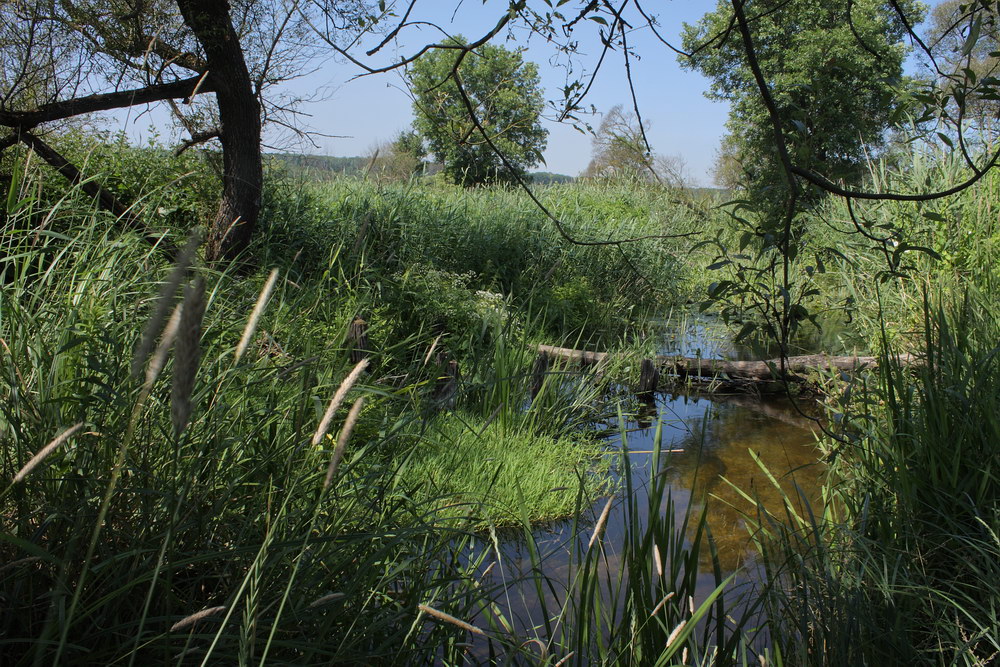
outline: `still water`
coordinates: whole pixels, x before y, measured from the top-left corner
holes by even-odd
[[[723,576],[737,571],[744,581],[754,576],[755,564],[745,513],[755,514],[755,506],[746,496],[754,497],[763,507],[782,514],[782,492],[768,476],[768,471],[790,498],[802,498],[818,510],[822,472],[816,440],[817,424],[810,405],[794,404],[787,399],[684,393],[659,393],[652,404],[642,406],[617,426],[618,435],[610,436],[607,455],[616,458],[620,475],[625,464],[629,467],[639,507],[645,507],[654,448],[660,447],[660,472],[667,480],[677,527],[689,511],[694,518],[705,508]],[[500,541],[494,560],[498,566],[490,570],[491,583],[506,589],[503,604],[505,615],[523,629],[539,627],[544,610],[556,609],[562,604],[558,586],[538,588],[531,580],[532,558],[526,540],[514,537]],[[595,500],[588,514],[591,524],[582,528],[567,521],[535,529],[532,538],[543,575],[553,582],[567,582],[572,576],[572,550],[588,543],[593,523],[608,500],[604,498]],[[660,353],[732,359],[753,357],[750,351],[731,345],[710,321],[701,320],[664,333]],[[611,553],[604,566],[608,577],[618,576],[614,548],[625,539],[624,512],[615,506],[604,529],[604,541]],[[716,587],[708,550],[702,551],[697,592],[706,596]],[[612,502],[621,504],[620,494]]]

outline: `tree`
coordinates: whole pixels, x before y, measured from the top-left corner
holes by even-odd
[[[537,67],[532,63],[524,61],[520,52],[485,43],[471,51],[460,49],[435,49],[424,54],[413,63],[408,75],[414,98],[415,130],[424,137],[435,159],[444,164],[444,172],[453,182],[468,186],[489,183],[513,182],[525,178],[527,169],[541,162],[548,132],[539,123],[544,102]],[[444,42],[446,46],[463,47],[468,43],[460,36]],[[506,165],[496,153],[494,147],[505,155]]]
[[[1000,76],[1000,20],[994,6],[986,6],[961,0],[945,0],[932,8],[926,39],[928,53],[924,53],[924,65],[931,71],[931,78],[939,88],[950,88],[954,92],[942,115],[946,124],[956,128],[962,124],[983,131],[995,131],[1000,120],[1000,96],[997,89]],[[975,87],[976,82],[986,82],[987,86]]]
[[[592,140],[592,158],[583,176],[593,178],[618,177],[622,176],[657,182],[680,188],[685,183],[684,162],[680,157],[657,154],[648,146],[645,131],[647,127],[634,112],[624,110],[622,105],[614,105],[604,116],[601,123]]]
[[[584,175],[588,177],[631,176],[646,179],[654,179],[654,157],[646,142],[644,129],[634,112],[625,112],[621,104],[612,107],[604,116],[592,140],[592,158]]]
[[[777,119],[771,117],[748,56],[747,44],[731,35],[711,48],[699,48],[714,35],[730,32],[735,19],[733,5],[729,0],[720,0],[716,10],[704,16],[696,25],[684,25],[682,43],[690,55],[681,57],[682,66],[701,72],[711,80],[709,97],[731,102],[726,156],[734,156],[748,177],[751,189],[760,197],[780,202],[790,185],[775,140],[775,122],[780,123],[790,156],[799,167],[823,174],[828,180],[853,184],[859,182],[865,160],[883,145],[886,129],[892,125],[902,78],[902,64],[906,51],[902,41],[908,30],[898,15],[884,3],[877,0],[861,0],[851,3],[824,0],[817,2],[774,0],[752,3],[753,17],[746,21],[756,63],[769,88]],[[901,2],[909,16],[920,16],[915,2]]]
[[[223,185],[218,212],[208,228],[207,258],[232,260],[242,255],[250,243],[259,214],[262,177],[260,149],[262,122],[286,123],[291,104],[289,100],[268,100],[267,91],[275,84],[299,73],[310,56],[309,7],[281,0],[232,3],[225,0],[124,0],[109,3],[97,0],[21,0],[0,5],[0,40],[4,44],[0,67],[0,125],[12,131],[0,140],[0,151],[21,141],[69,179],[75,181],[128,224],[142,230],[152,242],[160,239],[129,213],[127,206],[94,182],[85,180],[80,170],[50,146],[44,135],[52,126],[80,114],[160,102],[170,103],[179,123],[192,134],[182,148],[216,139],[222,147]],[[368,12],[363,1],[321,2],[326,17],[339,17],[346,27]],[[210,105],[200,101],[205,94],[215,98]],[[331,30],[341,24],[330,21]]]
[[[424,160],[426,155],[422,139],[412,130],[398,132],[394,140],[377,145],[371,153],[367,170],[371,176],[380,181],[391,182],[404,182],[423,173],[426,164]]]

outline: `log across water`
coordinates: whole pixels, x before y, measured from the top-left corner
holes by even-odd
[[[781,368],[780,359],[757,361],[737,361],[658,355],[652,362],[662,373],[687,378],[728,381],[732,383],[772,383],[780,380],[771,370]],[[830,371],[851,372],[864,368],[877,368],[879,357],[863,356],[833,356],[822,354],[789,357],[786,361],[786,372],[792,376],[812,371]],[[597,364],[606,361],[611,354],[544,345],[538,345],[538,352],[551,358],[588,364]],[[899,359],[906,366],[915,360],[911,355],[902,355]]]

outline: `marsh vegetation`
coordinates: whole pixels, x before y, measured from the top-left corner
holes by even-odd
[[[598,374],[555,367],[532,397],[534,345],[541,342],[646,353],[680,348],[718,354],[696,312],[717,247],[739,239],[716,200],[675,205],[676,194],[642,182],[593,182],[541,187],[538,195],[581,238],[702,231],[718,242],[692,250],[688,238],[652,239],[623,247],[569,245],[524,196],[507,189],[466,190],[422,181],[386,186],[356,178],[313,183],[270,172],[258,246],[260,271],[250,277],[206,266],[194,255],[171,262],[136,236],[120,232],[80,189],[56,196],[39,184],[49,176],[26,155],[16,165],[6,200],[0,338],[3,342],[2,391],[3,488],[3,653],[18,662],[400,662],[494,660],[634,663],[677,660],[724,663],[760,655],[790,664],[844,664],[891,656],[985,664],[996,649],[997,513],[997,354],[995,176],[939,208],[878,204],[868,214],[889,224],[907,215],[909,242],[932,248],[941,259],[915,253],[908,271],[885,278],[877,249],[837,234],[843,205],[833,201],[812,212],[804,251],[840,248],[821,271],[801,269],[801,279],[823,285],[809,306],[830,309],[825,345],[888,355],[877,373],[811,379],[825,390],[825,417],[781,426],[749,408],[716,406],[697,398],[660,400],[660,427],[627,434],[643,407],[623,389],[637,369],[625,364]],[[120,146],[87,148],[116,151],[120,174],[179,174],[169,189],[135,182],[143,216],[152,221],[198,202],[192,159],[172,164],[160,153]],[[346,332],[358,315],[368,321],[371,351],[364,372],[353,372]],[[928,360],[918,371],[896,368],[890,356],[911,351]],[[456,360],[462,374],[449,394],[440,392],[444,363]],[[665,337],[660,317],[677,324],[683,311],[693,336]],[[927,173],[886,178],[936,178],[943,160]]]

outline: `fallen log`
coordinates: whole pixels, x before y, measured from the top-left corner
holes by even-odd
[[[687,378],[702,378],[758,382],[771,382],[780,379],[771,369],[781,370],[780,359],[757,361],[735,361],[664,355],[657,355],[653,361],[662,373]],[[817,354],[789,357],[786,361],[785,372],[791,376],[813,371],[828,372],[851,372],[864,368],[878,368],[879,357],[863,356],[834,356]],[[611,355],[607,353],[581,350],[544,345],[538,345],[539,353],[555,358],[587,365],[606,362]],[[912,355],[903,355],[899,359],[904,366],[914,362]]]

